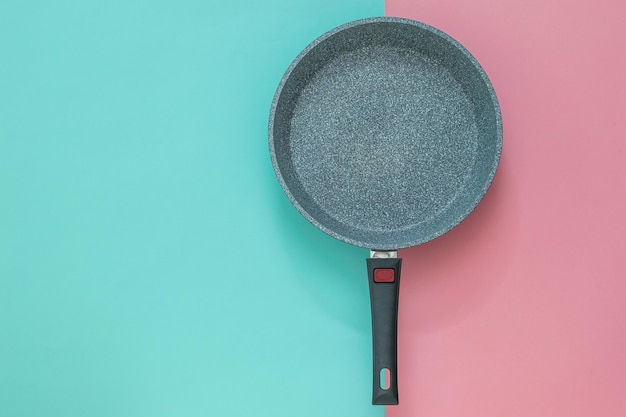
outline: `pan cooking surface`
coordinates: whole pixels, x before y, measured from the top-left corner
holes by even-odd
[[[291,124],[291,152],[296,173],[304,189],[322,210],[339,222],[357,228],[373,230],[401,230],[427,220],[450,204],[465,184],[476,156],[478,130],[471,105],[461,86],[439,62],[409,49],[369,46],[339,56],[320,69],[303,90],[295,106]]]

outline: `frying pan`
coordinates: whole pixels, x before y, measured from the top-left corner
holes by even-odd
[[[350,244],[371,249],[367,264],[372,316],[373,352],[373,404],[388,405],[398,404],[397,367],[397,316],[401,263],[396,250],[427,242],[445,233],[461,222],[480,202],[495,175],[502,147],[502,130],[500,110],[492,85],[476,60],[463,46],[446,34],[423,23],[399,18],[377,17],[347,23],[326,33],[307,46],[290,65],[279,84],[271,108],[269,123],[269,146],[272,163],[279,182],[290,201],[307,220],[330,236]]]

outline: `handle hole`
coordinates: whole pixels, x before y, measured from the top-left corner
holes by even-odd
[[[380,388],[384,390],[388,390],[390,388],[391,374],[390,370],[387,368],[382,368],[380,371],[380,379],[379,377],[380,383]]]

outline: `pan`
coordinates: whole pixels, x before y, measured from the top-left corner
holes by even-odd
[[[307,46],[290,65],[279,84],[272,103],[269,122],[269,146],[272,163],[279,182],[292,204],[310,223],[329,235],[346,243],[370,249],[370,256],[366,261],[371,303],[373,351],[373,405],[398,405],[397,318],[401,260],[397,255],[399,249],[422,244],[440,236],[459,224],[478,205],[491,183],[499,161],[502,144],[502,126],[499,105],[493,88],[486,74],[474,57],[460,44],[442,31],[417,21],[387,17],[377,17],[347,23],[326,33]]]

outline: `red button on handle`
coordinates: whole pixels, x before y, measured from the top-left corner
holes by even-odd
[[[395,282],[395,270],[391,268],[386,268],[382,269],[374,269],[374,282],[379,283],[391,283]]]

